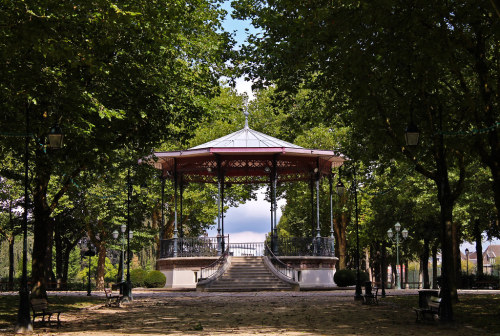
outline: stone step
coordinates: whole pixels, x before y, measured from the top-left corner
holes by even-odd
[[[277,282],[276,281],[275,279],[240,279],[229,278],[225,279],[220,279],[217,283],[262,283],[269,283],[273,284]]]
[[[243,292],[264,291],[289,291],[291,287],[281,288],[270,287],[252,288],[248,287],[244,287],[224,288],[226,287],[215,288],[211,287],[209,291],[214,292]]]
[[[253,291],[282,291],[291,290],[291,286],[279,279],[270,272],[264,264],[262,257],[232,257],[230,266],[219,279],[215,280],[207,290],[220,292],[225,291],[231,292],[232,291],[244,292]]]

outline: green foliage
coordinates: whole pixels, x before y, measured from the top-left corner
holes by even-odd
[[[104,277],[105,282],[115,282],[117,275],[118,269],[111,263],[110,259],[106,257],[105,262],[105,279]],[[85,282],[88,278],[88,261],[89,257],[85,257],[82,264],[82,269],[77,273],[76,280],[79,281],[84,280]],[[91,270],[90,268],[91,279],[95,279],[97,269],[98,259],[97,257],[91,257]]]
[[[345,270],[339,270],[335,272],[334,277],[334,282],[340,287],[346,287],[350,286],[355,285],[356,281],[356,272],[352,270],[348,269],[343,269]]]
[[[70,254],[68,266],[68,280],[78,279],[78,274],[80,271],[81,265],[80,263],[81,259],[80,255],[81,255],[80,249],[77,245],[71,252]]]
[[[370,281],[369,273],[368,273],[364,271],[360,271],[360,283],[363,285],[365,282]]]
[[[149,273],[146,270],[139,268],[135,269],[130,270],[130,276],[133,287],[144,287],[145,285],[146,278],[147,278]]]
[[[165,286],[166,281],[166,277],[163,273],[159,271],[153,270],[148,273],[144,281],[146,287],[151,288],[161,288]]]

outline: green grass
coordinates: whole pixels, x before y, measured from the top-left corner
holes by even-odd
[[[500,319],[497,317],[500,316],[500,295],[460,295],[458,303],[454,305],[453,309],[454,315],[454,320],[458,323],[462,325],[470,326],[490,332],[495,333],[500,333]],[[414,296],[392,296],[384,298],[384,301],[393,303],[401,307],[411,309],[418,306],[418,297]]]
[[[53,310],[60,310],[64,312],[80,309],[104,302],[103,297],[87,296],[49,296],[49,305],[55,309]],[[0,296],[0,329],[6,329],[13,326],[16,323],[19,304],[19,297],[10,295],[6,296]]]

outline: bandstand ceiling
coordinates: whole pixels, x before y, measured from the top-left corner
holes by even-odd
[[[345,160],[333,151],[307,149],[256,131],[249,128],[247,120],[244,128],[228,135],[194,147],[186,150],[165,152],[155,152],[152,157],[140,161],[152,164],[158,169],[162,170],[164,176],[182,176],[185,182],[217,183],[219,174],[223,176],[225,182],[234,183],[268,183],[274,168],[276,169],[277,181],[282,182],[291,181],[310,180],[314,173],[323,176],[332,174],[332,168],[341,166]]]

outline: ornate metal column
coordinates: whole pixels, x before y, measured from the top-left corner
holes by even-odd
[[[220,159],[221,158],[217,157],[217,172],[218,194],[217,203],[218,213],[217,220],[218,224],[217,229],[217,245],[218,255],[222,255],[221,231],[221,172]]]
[[[355,202],[355,209],[356,243],[356,283],[355,296],[355,300],[362,300],[362,293],[360,279],[360,265],[359,242],[359,216],[357,196],[357,186],[358,188],[356,177],[356,173],[355,166],[353,166],[353,186],[352,184],[354,194]]]
[[[177,167],[177,163],[175,159],[174,160],[174,230],[173,234],[174,242],[174,257],[178,257],[178,231],[177,212],[177,196],[178,182]]]
[[[180,186],[179,184],[180,190],[180,219],[179,234],[180,238],[183,238],[184,236],[183,223],[183,199],[184,185],[183,174],[180,174]],[[181,239],[181,243],[182,245],[182,241]]]
[[[225,182],[225,177],[223,173],[221,173],[221,251],[224,252],[225,250],[224,230],[224,197],[225,185],[224,180]]]
[[[329,178],[329,191],[330,211],[330,232],[331,252],[331,256],[335,256],[335,239],[334,235],[333,216],[333,201],[332,197],[333,191],[333,175],[334,174],[330,173]]]
[[[314,228],[314,204],[314,176],[315,175],[311,174],[310,187],[310,193],[311,211],[311,238],[313,238],[315,237],[314,233],[315,229]]]
[[[161,208],[161,221],[160,236],[159,241],[160,239],[160,256],[161,254],[161,249],[162,245],[161,241],[164,239],[165,221],[165,216],[164,212],[165,204],[165,177],[162,169],[161,180],[161,203],[162,201]]]
[[[273,175],[272,171],[269,172],[270,186],[269,184],[270,192],[270,197],[271,203],[270,201],[271,225],[270,231],[271,235],[271,248],[274,253],[275,250],[275,246],[274,248],[275,243],[274,232],[274,209],[273,194],[274,194],[273,190],[274,186],[273,179]],[[266,170],[269,169],[266,166]]]
[[[272,218],[273,222],[274,220],[273,227],[273,231],[272,233],[274,241],[273,253],[277,255],[278,249],[278,245],[277,222],[277,195],[276,197],[277,191],[276,192],[277,186],[277,159],[275,155],[273,159],[272,176],[272,211],[273,213]]]
[[[319,172],[320,171],[316,172],[316,198],[316,220],[317,224],[316,231],[316,237],[319,238],[321,237],[320,228],[320,176]]]

